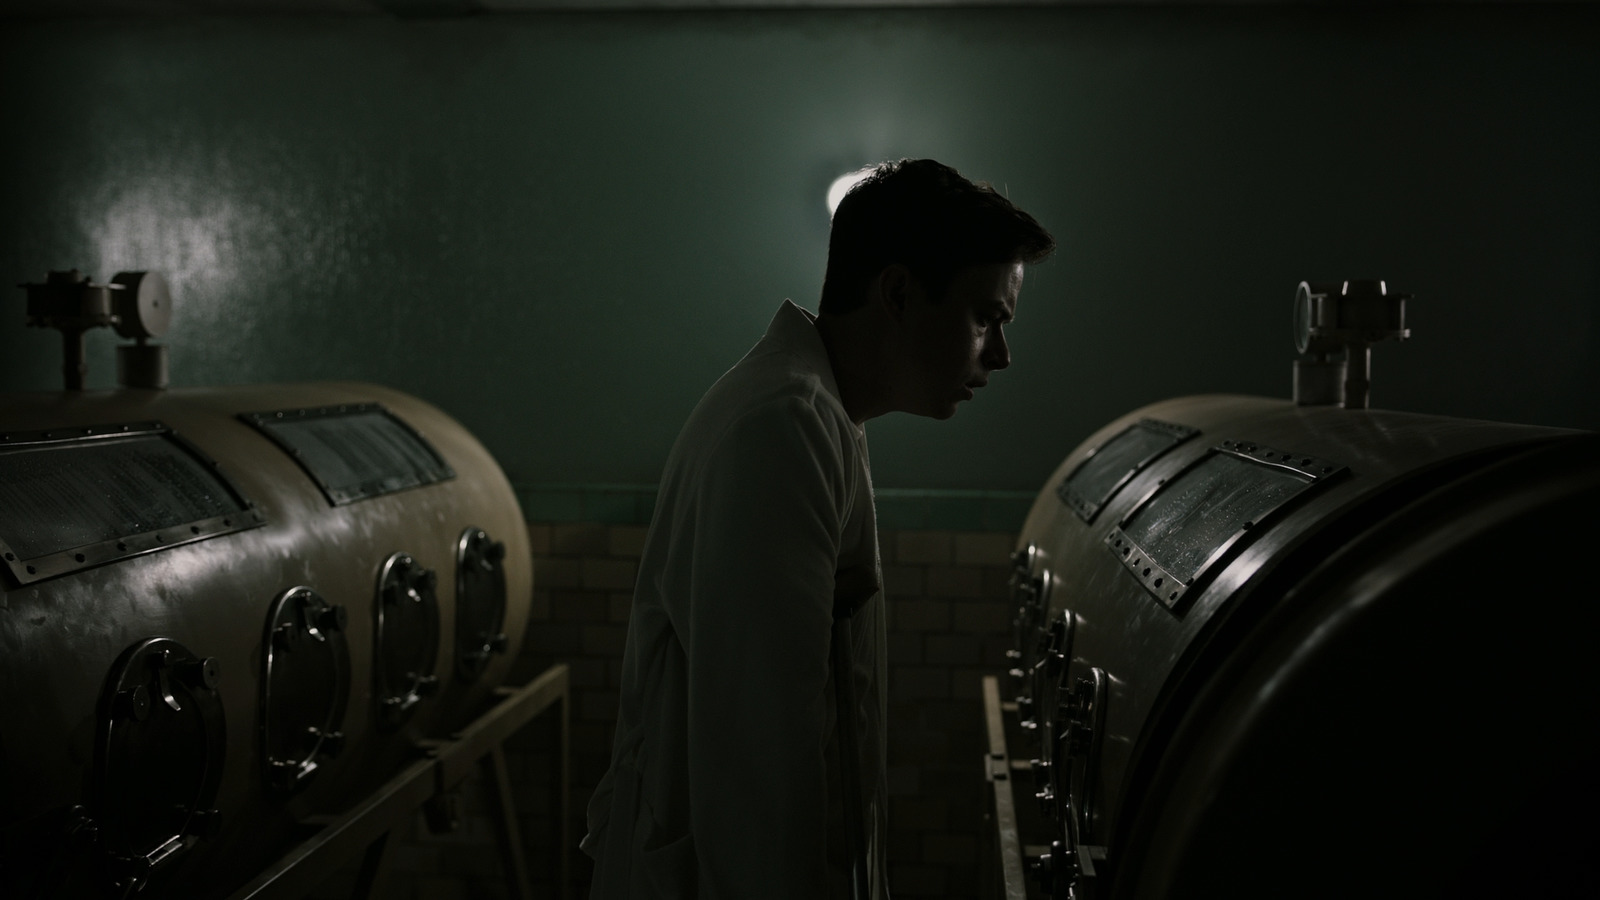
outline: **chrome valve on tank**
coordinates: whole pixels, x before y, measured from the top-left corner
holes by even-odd
[[[1294,399],[1298,405],[1337,405],[1352,409],[1365,409],[1369,406],[1370,380],[1370,344],[1383,340],[1406,340],[1411,334],[1405,323],[1405,305],[1410,295],[1388,293],[1385,282],[1376,279],[1321,283],[1300,282],[1294,301],[1295,342],[1300,356],[1294,366]]]

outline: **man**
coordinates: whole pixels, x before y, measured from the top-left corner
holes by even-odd
[[[593,898],[847,898],[852,851],[845,843],[842,772],[857,772],[868,893],[885,899],[885,626],[874,512],[863,423],[893,410],[944,419],[1011,361],[1002,328],[1014,315],[1025,264],[1040,261],[1054,248],[1050,234],[999,194],[930,159],[886,163],[844,197],[834,217],[819,316],[785,301],[763,338],[698,404],[670,452],[641,562],[625,650],[620,709],[612,763],[589,806],[590,831],[582,846],[596,861]],[[841,723],[829,661],[850,660],[855,704]],[[832,639],[836,598],[856,611],[841,631],[851,646],[836,647]],[[858,748],[856,766],[840,765],[840,737]]]

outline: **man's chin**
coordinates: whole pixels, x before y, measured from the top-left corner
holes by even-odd
[[[955,415],[958,406],[958,402],[952,402],[947,405],[929,408],[918,412],[917,415],[942,421],[950,419]]]

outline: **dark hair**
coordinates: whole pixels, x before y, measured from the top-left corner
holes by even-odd
[[[827,265],[820,304],[822,313],[845,313],[864,304],[869,281],[890,264],[904,264],[936,300],[941,299],[957,272],[969,266],[1019,261],[1030,264],[1043,260],[1054,248],[1054,239],[1036,220],[985,183],[974,184],[949,167],[930,159],[904,160],[883,163],[845,195],[833,216]]]

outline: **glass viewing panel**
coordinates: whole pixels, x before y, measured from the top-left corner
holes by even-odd
[[[90,429],[86,435],[63,440],[36,435],[12,435],[0,452],[0,555],[23,584],[69,571],[259,524],[260,518],[209,461],[158,423]]]
[[[1313,480],[1298,473],[1261,466],[1230,455],[1213,454],[1183,474],[1135,513],[1123,527],[1123,533],[1166,571],[1183,582],[1191,581],[1210,557],[1223,543],[1308,486]]]
[[[1326,460],[1278,451],[1249,442],[1226,441],[1151,494],[1104,538],[1107,546],[1149,591],[1168,607],[1175,606],[1193,584],[1249,530],[1311,486],[1345,469]]]
[[[319,486],[331,504],[338,505],[454,478],[454,472],[420,435],[394,415],[373,403],[342,407],[241,414],[241,418],[250,423],[291,454]]]
[[[1091,521],[1098,512],[1125,483],[1162,453],[1197,433],[1197,429],[1150,419],[1144,419],[1125,429],[1099,447],[1066,477],[1058,488],[1058,496],[1085,522]]]

